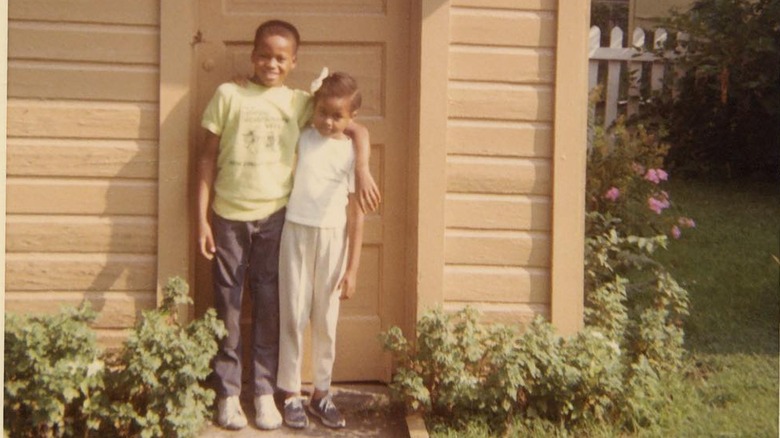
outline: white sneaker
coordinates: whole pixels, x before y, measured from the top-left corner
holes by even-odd
[[[221,398],[218,402],[218,410],[217,421],[220,427],[231,430],[237,430],[246,427],[248,423],[247,419],[241,407],[238,396],[228,396],[230,397]]]
[[[254,398],[254,404],[256,412],[255,422],[258,428],[266,430],[276,429],[282,426],[282,416],[277,408],[272,394],[259,396]]]

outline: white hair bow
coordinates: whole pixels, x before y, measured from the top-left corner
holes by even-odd
[[[322,84],[324,79],[328,77],[329,73],[329,69],[327,67],[323,67],[320,74],[315,80],[311,82],[310,89],[310,93],[315,93],[320,88]]]

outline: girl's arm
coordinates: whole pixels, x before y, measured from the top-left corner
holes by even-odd
[[[355,171],[357,200],[362,211],[366,213],[376,210],[381,202],[381,195],[377,186],[370,172],[369,166],[370,150],[370,142],[368,130],[366,127],[352,120],[345,131],[345,132],[353,141],[356,157]]]
[[[361,253],[363,237],[364,215],[363,211],[358,205],[357,194],[349,194],[347,222],[347,231],[348,241],[346,270],[341,279],[337,288],[341,291],[340,299],[349,299],[354,295],[356,288],[356,281],[359,265]]]

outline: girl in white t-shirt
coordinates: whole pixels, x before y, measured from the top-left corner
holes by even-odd
[[[344,134],[345,128],[356,115],[361,103],[361,96],[354,78],[345,73],[336,72],[324,78],[320,87],[314,93],[314,113],[311,126],[301,133],[298,146],[298,160],[293,189],[287,206],[286,219],[281,239],[279,278],[280,304],[280,348],[277,387],[285,392],[284,421],[289,427],[304,428],[309,424],[301,395],[301,368],[304,329],[310,320],[312,327],[312,353],[314,376],[314,391],[307,409],[328,427],[343,428],[346,420],[333,403],[329,391],[335,354],[335,341],[340,299],[350,299],[354,293],[362,243],[364,217],[354,193],[354,151],[350,138]]]

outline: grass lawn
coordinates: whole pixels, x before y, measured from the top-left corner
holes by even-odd
[[[703,436],[778,437],[778,387],[780,307],[780,268],[771,255],[780,256],[780,192],[776,184],[706,183],[693,181],[672,184],[670,190],[673,200],[697,222],[697,228],[687,233],[659,257],[689,290],[691,297],[691,314],[686,325],[686,340],[688,349],[697,365],[698,377],[691,379],[683,400],[669,407],[668,422],[661,427],[678,436]],[[687,411],[685,416],[673,415]]]
[[[592,424],[573,432],[536,422],[526,425],[517,425],[508,435],[539,437],[575,436],[610,437],[614,436],[691,437],[778,437],[780,294],[780,268],[771,255],[780,256],[780,191],[776,184],[677,181],[666,187],[682,213],[696,220],[697,228],[684,231],[681,240],[671,242],[669,249],[658,254],[661,260],[690,292],[691,314],[686,323],[686,344],[693,365],[688,376],[680,381],[670,383],[667,390],[673,400],[663,409],[660,423],[631,435],[604,424]],[[467,431],[445,431],[434,433],[435,437],[469,437],[490,436],[485,428],[475,425]]]

